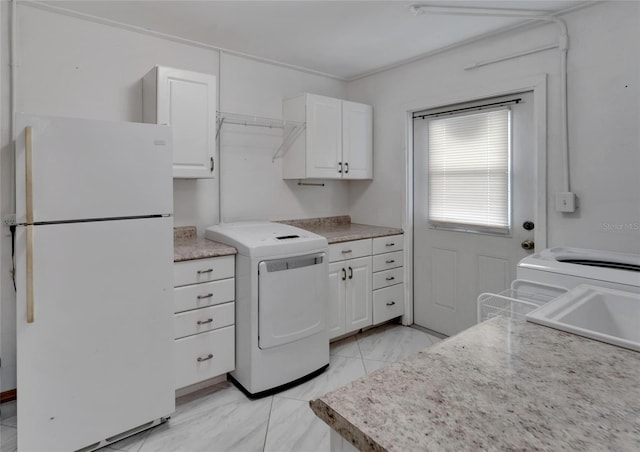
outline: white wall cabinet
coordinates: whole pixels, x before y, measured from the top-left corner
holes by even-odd
[[[306,122],[306,129],[290,147],[283,157],[283,179],[294,179],[316,178],[325,179],[371,179],[373,175],[373,139],[372,106],[308,93],[300,96],[283,100],[283,119],[301,122]]]
[[[235,282],[234,278],[235,257],[231,255],[219,257],[178,262],[174,263],[174,307],[175,366],[176,390],[207,380],[234,370],[235,366]]]
[[[173,136],[173,178],[213,178],[216,146],[215,131],[216,120],[217,88],[216,76],[212,75],[160,66],[156,66],[143,77],[143,121],[147,123],[167,124],[172,126]]]
[[[371,240],[369,239],[331,245],[329,254],[331,262],[329,266],[330,296],[330,304],[329,335],[331,339],[360,329],[372,325],[372,273]],[[354,257],[348,260],[344,257]]]

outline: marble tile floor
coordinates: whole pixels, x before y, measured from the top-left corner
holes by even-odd
[[[329,451],[329,427],[314,415],[307,404],[310,400],[436,343],[439,338],[418,329],[394,324],[387,324],[331,344],[330,367],[322,374],[307,382],[283,392],[257,400],[250,400],[233,385],[225,382],[205,389],[178,399],[175,413],[169,422],[111,445],[103,450],[110,452],[118,451],[133,452],[204,452],[231,451],[247,452],[256,451],[294,452]],[[15,402],[1,405],[0,422],[1,452],[14,452],[16,448],[16,427]]]

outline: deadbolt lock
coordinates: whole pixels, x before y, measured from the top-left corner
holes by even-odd
[[[523,227],[524,229],[529,231],[534,229],[535,226],[533,222],[531,221],[526,221],[523,223]]]

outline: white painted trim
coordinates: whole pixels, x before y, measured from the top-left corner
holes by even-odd
[[[405,117],[405,159],[406,163],[405,184],[405,206],[403,216],[403,228],[405,232],[405,313],[403,317],[403,324],[413,324],[413,238],[414,234],[413,225],[413,176],[414,172],[413,151],[413,113],[443,106],[474,101],[478,99],[510,95],[533,90],[534,104],[535,163],[534,172],[534,179],[536,183],[534,206],[534,240],[537,249],[541,250],[547,247],[547,110],[547,73],[514,80],[504,80],[488,88],[467,90],[454,93],[446,92],[436,97],[417,99],[402,105],[402,113]]]
[[[19,0],[19,4],[50,12],[117,28],[159,38],[174,42],[225,53],[264,63],[314,75],[325,77],[342,81],[347,81],[347,78],[327,73],[269,59],[208,44],[136,26],[71,10],[53,5],[30,0]]]

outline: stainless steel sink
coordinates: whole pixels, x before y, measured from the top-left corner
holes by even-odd
[[[528,321],[540,324],[614,345],[631,349],[640,352],[640,294],[633,293],[589,285],[580,285],[530,313],[526,317]]]

